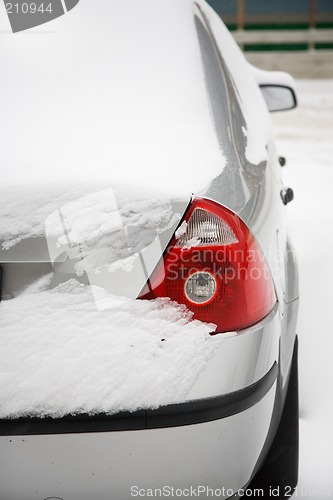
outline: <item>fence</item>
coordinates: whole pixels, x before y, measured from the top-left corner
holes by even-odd
[[[236,40],[246,54],[249,61],[259,67],[271,70],[284,70],[299,78],[333,78],[333,0],[269,0],[208,0],[213,8],[220,14],[227,26],[231,29]]]
[[[298,28],[302,29],[311,28],[333,28],[333,4],[332,0],[243,0],[207,0],[210,4],[223,18],[225,22],[230,28],[236,30],[270,28]]]

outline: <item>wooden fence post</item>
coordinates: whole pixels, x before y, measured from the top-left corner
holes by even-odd
[[[238,0],[237,7],[237,29],[239,30],[243,30],[245,22],[244,21],[244,14],[245,8],[244,4],[245,0]]]
[[[314,29],[316,28],[317,20],[317,0],[310,0],[310,6],[309,21],[309,25],[310,29]],[[309,50],[314,50],[315,48],[315,44],[312,38],[311,39],[308,45]]]
[[[309,26],[314,29],[316,28],[317,20],[317,0],[310,0],[310,5],[309,22]]]

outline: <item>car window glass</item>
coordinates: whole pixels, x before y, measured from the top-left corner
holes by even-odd
[[[207,90],[211,106],[211,110],[219,143],[224,155],[228,161],[232,160],[235,155],[235,144],[238,152],[243,160],[245,153],[245,139],[244,132],[246,128],[246,123],[244,118],[238,101],[239,97],[231,76],[215,43],[200,14],[194,16],[202,58],[205,76]]]
[[[238,97],[237,101],[241,109],[241,113],[245,117],[247,138],[247,158],[250,163],[258,164],[262,161],[266,161],[266,146],[270,140],[271,128],[269,113],[261,92],[248,63],[240,49],[228,30],[214,10],[201,3],[199,8],[213,38],[221,58],[225,73],[229,78],[230,83],[233,87],[235,92]]]
[[[231,134],[229,115],[229,105],[225,79],[222,73],[219,59],[215,48],[212,43],[210,36],[200,18],[196,14],[195,22],[200,48],[205,76],[205,80],[207,91],[209,98],[211,111],[213,118],[220,147],[226,157],[228,154],[230,150]]]

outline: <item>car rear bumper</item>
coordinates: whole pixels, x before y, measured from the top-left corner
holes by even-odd
[[[56,434],[1,436],[0,441],[1,458],[0,485],[1,498],[8,500],[43,500],[49,497],[58,497],[64,500],[109,500],[114,497],[123,500],[134,498],[152,498],[151,491],[157,489],[156,497],[179,496],[180,490],[183,496],[209,497],[208,488],[215,490],[221,498],[227,498],[234,494],[248,482],[263,447],[269,428],[274,405],[276,382],[270,378],[270,389],[259,401],[245,410],[230,416],[196,424],[137,430]]]
[[[56,420],[48,419],[19,419],[0,422],[0,497],[9,500],[40,500],[58,498],[65,500],[109,500],[113,498],[128,500],[133,498],[188,497],[209,498],[213,497],[228,498],[243,488],[250,480],[263,450],[272,420],[276,395],[281,325],[278,310],[276,308],[261,324],[226,339],[221,349],[211,361],[189,394],[187,401],[157,409],[113,416],[75,417]]]

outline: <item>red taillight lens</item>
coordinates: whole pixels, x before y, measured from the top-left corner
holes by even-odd
[[[194,314],[194,318],[216,324],[216,333],[242,329],[258,322],[270,312],[276,300],[272,278],[264,256],[249,229],[237,215],[215,202],[204,199],[195,199],[190,206],[182,222],[159,264],[150,278],[141,298],[148,299],[159,297],[169,297],[181,304],[185,304]]]

